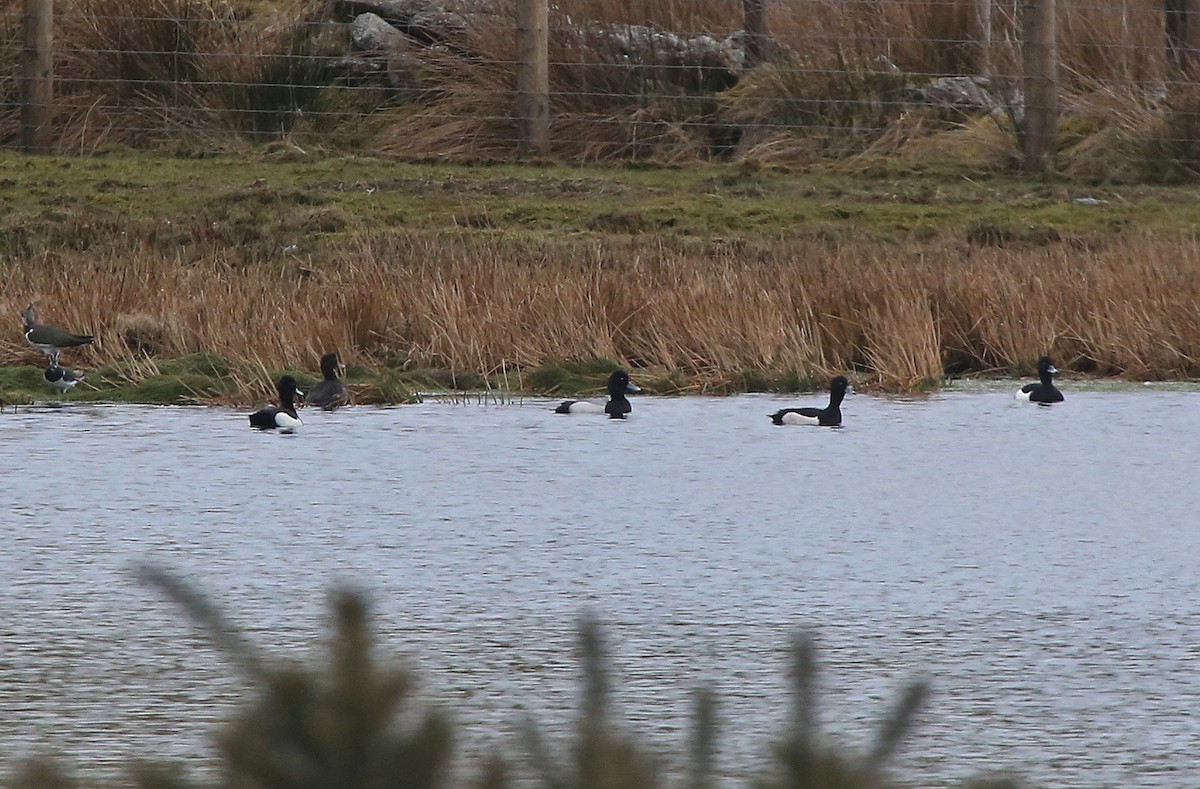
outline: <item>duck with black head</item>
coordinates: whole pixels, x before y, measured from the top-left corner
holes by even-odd
[[[302,426],[302,422],[296,413],[295,402],[297,396],[303,397],[303,392],[297,389],[296,382],[292,376],[286,375],[280,378],[277,388],[280,403],[276,406],[268,406],[249,415],[249,423],[254,428],[263,430],[272,429],[278,429],[282,432],[292,433]]]
[[[641,392],[640,387],[632,383],[627,373],[623,370],[616,370],[609,377],[607,384],[609,399],[604,405],[584,400],[566,400],[553,409],[556,414],[605,414],[614,419],[624,419],[631,411],[631,405],[625,394]]]
[[[1049,405],[1064,401],[1064,396],[1053,383],[1053,377],[1058,371],[1048,356],[1044,356],[1039,359],[1037,366],[1039,381],[1035,383],[1024,384],[1015,394],[1016,399],[1043,405]]]
[[[830,398],[828,406],[824,408],[808,407],[788,408],[780,410],[769,416],[775,425],[807,425],[837,427],[841,425],[842,417],[840,407],[846,393],[853,393],[853,389],[845,376],[840,375],[833,378],[830,385]]]
[[[336,353],[327,353],[322,356],[320,363],[323,379],[313,384],[309,389],[304,398],[305,404],[319,407],[327,412],[350,403],[350,394],[347,388],[339,378],[339,372],[344,371],[346,365],[340,364]]]

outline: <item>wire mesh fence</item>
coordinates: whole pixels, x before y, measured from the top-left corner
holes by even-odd
[[[677,162],[729,156],[789,164],[865,155],[960,159],[991,167],[1018,164],[1027,112],[1029,47],[1023,9],[1031,0],[775,0],[764,5],[765,30],[746,33],[746,13],[753,0],[560,0],[548,10],[549,124],[545,154],[573,161],[652,159]],[[516,0],[57,0],[53,14],[54,102],[46,120],[53,150],[86,152],[113,146],[210,146],[278,141],[333,151],[367,150],[409,157],[511,158],[520,139]],[[1172,177],[1200,172],[1200,92],[1194,85],[1181,0],[1058,0],[1053,30],[1055,151],[1059,169],[1099,177]],[[23,4],[0,5],[0,145],[17,146],[21,140]]]

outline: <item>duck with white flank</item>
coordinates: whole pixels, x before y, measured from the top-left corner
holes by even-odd
[[[617,370],[610,375],[607,386],[610,399],[603,405],[585,400],[566,400],[554,409],[554,413],[565,414],[606,414],[615,419],[622,419],[631,412],[631,405],[626,397],[626,393],[636,393],[641,391],[639,387],[631,382],[627,373],[622,370]]]
[[[279,380],[277,388],[279,397],[279,405],[266,407],[251,414],[249,420],[251,426],[258,429],[278,429],[282,432],[291,433],[303,425],[296,412],[295,405],[295,398],[304,394],[297,389],[295,379],[289,375],[285,375]]]
[[[838,427],[842,421],[840,406],[846,394],[854,392],[847,378],[839,375],[832,379],[830,387],[830,402],[826,408],[805,407],[782,409],[769,416],[775,425],[808,425]]]
[[[1019,389],[1015,394],[1016,399],[1046,405],[1064,401],[1064,395],[1053,385],[1053,376],[1058,373],[1051,360],[1047,355],[1039,358],[1038,369],[1039,382],[1026,384]]]
[[[327,411],[331,411],[350,402],[350,394],[346,387],[338,377],[339,371],[344,371],[345,365],[339,363],[337,353],[328,353],[322,356],[320,363],[323,379],[313,384],[305,396],[304,400],[306,404],[317,406]]]
[[[57,354],[55,354],[43,374],[44,379],[51,385],[63,393],[67,392],[83,379],[82,375],[73,370],[59,366]]]
[[[65,348],[87,345],[93,342],[94,337],[90,335],[80,335],[71,333],[55,327],[37,323],[32,304],[22,314],[24,326],[24,336],[28,343],[39,350],[44,354],[52,358],[54,364],[57,365],[58,354]]]

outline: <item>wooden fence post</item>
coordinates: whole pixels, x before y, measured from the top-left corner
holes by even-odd
[[[753,69],[765,60],[768,31],[766,0],[743,0],[744,30],[746,34],[745,65],[747,69]]]
[[[517,0],[517,19],[518,55],[517,76],[518,111],[518,155],[522,157],[540,155],[545,152],[548,141],[549,116],[548,49],[548,0]]]
[[[1058,98],[1057,93],[1057,57],[1055,11],[1055,0],[1023,0],[1022,13],[1023,60],[1024,64],[1023,87],[1025,106],[1022,138],[1025,169],[1030,172],[1043,173],[1053,170],[1057,144]]]
[[[23,149],[29,153],[46,153],[52,150],[51,120],[53,108],[53,0],[25,0],[23,19],[24,46],[22,58],[21,103],[21,138]]]
[[[975,0],[975,11],[979,29],[981,58],[979,64],[979,71],[982,76],[990,78],[992,74],[992,0]]]
[[[1187,71],[1189,57],[1188,46],[1188,34],[1189,0],[1164,0],[1166,43],[1168,62],[1173,63],[1179,73],[1183,73]]]

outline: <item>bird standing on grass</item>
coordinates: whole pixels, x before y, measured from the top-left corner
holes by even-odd
[[[73,370],[59,366],[57,354],[52,357],[50,364],[44,372],[43,376],[46,381],[63,393],[67,392],[83,379],[82,375]]]
[[[1019,389],[1015,394],[1016,399],[1046,405],[1064,401],[1064,395],[1053,385],[1053,376],[1058,373],[1051,360],[1047,355],[1039,358],[1038,369],[1039,382],[1026,384]]]
[[[32,304],[22,312],[24,327],[23,334],[28,343],[39,350],[47,356],[51,357],[54,365],[58,364],[58,356],[62,349],[90,344],[95,338],[91,335],[80,335],[71,333],[56,327],[37,323]]]
[[[631,382],[627,373],[622,370],[617,370],[610,375],[607,386],[610,399],[602,407],[600,404],[581,400],[566,400],[553,410],[557,414],[606,414],[615,419],[623,419],[631,410],[631,406],[625,394],[640,392],[640,388]]]
[[[305,396],[304,400],[306,404],[317,406],[326,411],[331,411],[350,402],[350,394],[346,387],[338,377],[339,371],[344,371],[345,365],[339,363],[337,353],[328,353],[322,356],[320,363],[323,379],[313,384]]]
[[[278,429],[282,432],[291,433],[303,425],[296,412],[294,399],[298,396],[303,396],[303,392],[297,389],[295,379],[289,375],[285,375],[279,381],[277,387],[279,398],[279,406],[268,406],[249,415],[249,422],[252,427],[259,429]]]
[[[806,425],[839,427],[842,420],[840,406],[846,394],[853,391],[847,378],[839,375],[832,379],[830,387],[830,403],[824,410],[813,407],[788,408],[780,410],[769,416],[775,425]]]

